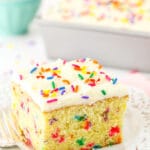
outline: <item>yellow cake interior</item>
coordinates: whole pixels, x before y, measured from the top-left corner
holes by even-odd
[[[25,143],[29,144],[31,143],[35,150],[89,150],[95,147],[100,148],[106,146],[110,146],[122,142],[123,135],[122,134],[122,128],[124,112],[126,108],[126,103],[128,99],[128,95],[120,98],[117,97],[109,98],[104,101],[98,101],[92,105],[87,105],[73,106],[67,107],[49,112],[41,112],[40,108],[34,103],[31,97],[20,88],[17,84],[13,84],[12,88],[13,96],[13,101],[12,105],[13,113],[18,123]]]

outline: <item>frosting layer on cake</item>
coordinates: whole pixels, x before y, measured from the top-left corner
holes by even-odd
[[[47,63],[43,65],[37,64],[36,65],[26,69],[23,69],[23,71],[19,70],[15,76],[15,82],[20,85],[23,90],[29,94],[34,101],[41,109],[41,111],[46,112],[64,107],[72,106],[75,105],[88,104],[90,105],[100,100],[104,100],[107,98],[116,97],[120,97],[128,95],[127,91],[125,87],[118,83],[118,79],[107,74],[104,70],[99,62],[95,60],[87,58],[88,59],[80,59],[72,61],[67,62],[60,59],[56,61],[51,63]]]
[[[80,25],[82,24],[95,26],[100,27],[123,29],[144,32],[150,31],[150,1],[148,0],[58,0],[60,1],[52,5],[48,2],[43,5],[42,13],[41,17],[45,20],[46,20],[71,23]]]

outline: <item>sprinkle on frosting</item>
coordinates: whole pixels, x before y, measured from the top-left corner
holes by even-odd
[[[71,85],[71,89],[74,93],[75,92],[75,88],[74,85]]]
[[[85,99],[89,99],[89,96],[83,96],[80,98]]]
[[[101,71],[100,70],[100,74],[105,74],[105,72]]]
[[[41,95],[44,97],[48,97],[50,92],[49,88],[48,90],[41,90]]]
[[[54,67],[53,70],[58,70],[58,67]]]
[[[106,80],[111,81],[111,77],[110,77],[107,75],[105,75]]]
[[[65,87],[63,86],[58,88],[59,91],[64,90],[65,90]]]
[[[85,120],[83,126],[83,127],[85,130],[89,130],[90,129],[92,125],[90,121],[89,120]]]
[[[52,103],[57,101],[57,99],[51,99],[46,101],[48,102],[46,103]]]
[[[70,81],[68,80],[62,80],[64,83],[69,85],[70,83]]]
[[[67,61],[65,60],[63,60],[63,64],[65,65]]]
[[[61,90],[61,95],[64,95],[66,91],[64,89],[62,92]]]
[[[54,76],[51,76],[47,77],[47,80],[50,80],[54,78]]]
[[[42,75],[39,75],[35,77],[38,79],[44,79],[46,77]]]
[[[113,78],[112,81],[113,84],[116,84],[118,80],[117,78]]]
[[[96,64],[100,63],[96,60],[93,60],[94,65],[95,64]]]
[[[89,77],[90,78],[92,78],[94,76],[94,72],[92,72]]]
[[[23,75],[20,74],[19,76],[20,80],[23,80]]]
[[[37,67],[34,67],[30,72],[30,73],[34,73],[37,69]]]
[[[77,84],[74,89],[74,93],[75,91],[77,93],[79,89],[79,86]]]
[[[74,70],[80,71],[81,69],[79,65],[73,64],[72,65],[74,68]]]
[[[107,94],[105,90],[101,90],[101,92],[104,96],[105,95]]]
[[[87,61],[86,60],[86,58],[82,58],[77,61],[84,63],[83,62]]]
[[[79,79],[84,80],[84,77],[80,74],[78,74]]]
[[[50,83],[52,84],[52,88],[55,89],[56,87],[55,82],[53,81]]]
[[[92,147],[94,146],[94,142],[91,142],[86,145],[86,146],[91,148]]]

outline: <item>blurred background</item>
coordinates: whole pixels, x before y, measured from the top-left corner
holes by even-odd
[[[9,68],[13,68],[13,64],[20,64],[37,61],[43,61],[47,59],[53,60],[58,58],[62,58],[68,60],[79,58],[90,57],[97,59],[106,67],[110,68],[110,71],[114,69],[125,72],[140,72],[148,76],[150,72],[150,1],[148,0],[0,0],[0,44],[1,58],[0,69],[9,72]]]
[[[0,32],[1,38],[6,40],[6,37],[16,38],[16,35],[27,35],[30,39],[30,35],[33,31],[40,36],[43,40],[47,57],[52,59],[63,58],[68,60],[77,58],[90,57],[100,60],[103,65],[110,67],[115,67],[123,69],[132,69],[150,73],[150,62],[149,58],[150,54],[150,0],[77,0],[0,0]]]
[[[147,72],[150,72],[150,62],[149,58],[150,54],[150,0],[77,0],[58,0],[52,1],[48,0],[44,0],[41,7],[38,17],[37,21],[39,26],[39,30],[43,36],[46,46],[48,50],[48,54],[51,58],[55,58],[62,57],[66,59],[70,59],[78,57],[93,57],[98,59],[106,66],[123,68],[128,69],[134,69]]]

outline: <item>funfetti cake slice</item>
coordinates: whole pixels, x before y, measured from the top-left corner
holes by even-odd
[[[102,65],[98,63],[98,61],[87,58],[88,59],[80,59],[67,62],[63,60],[58,60],[52,63],[48,63],[44,65],[36,64],[33,66],[18,72],[12,84],[12,96],[13,94],[12,110],[15,118],[16,118],[25,143],[31,145],[36,150],[90,150],[95,148],[99,148],[119,143],[121,143],[123,138],[122,130],[124,114],[126,108],[126,104],[128,100],[128,94],[126,88],[119,84],[117,78],[109,75],[103,70]]]

